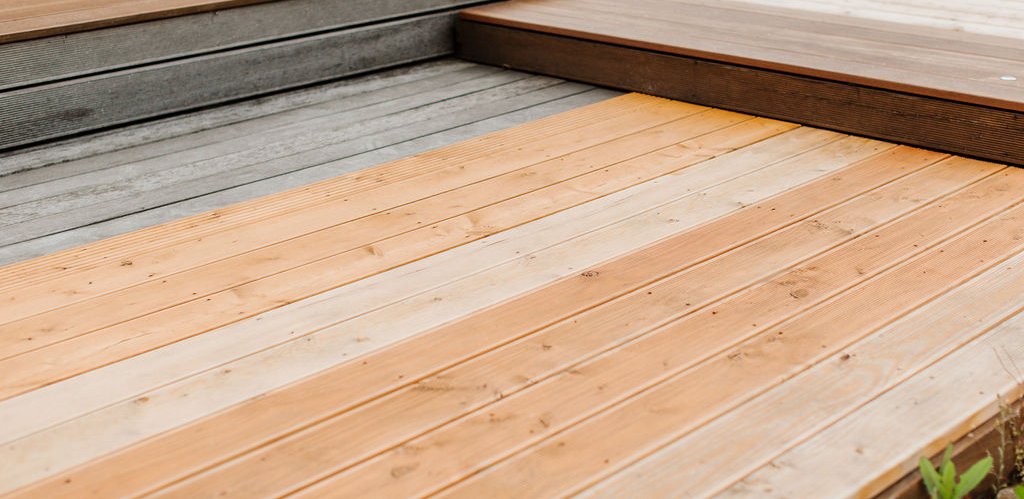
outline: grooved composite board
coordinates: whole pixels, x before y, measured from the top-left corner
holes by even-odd
[[[685,102],[629,94],[312,184],[0,268],[0,491],[15,497],[94,496],[458,496],[711,496],[873,495],[913,468],[917,455],[929,454],[998,411],[997,395],[1019,396],[1016,381],[1000,366],[1024,364],[1024,170]],[[423,76],[450,86],[513,77],[495,88],[519,85],[559,88],[566,83],[461,64]],[[967,397],[941,397],[951,374],[970,383]],[[389,92],[415,91],[419,84],[398,73]],[[287,136],[289,127],[271,115],[265,122]],[[82,176],[105,172],[79,163]]]
[[[1024,46],[1019,39],[966,33],[954,30],[745,3],[698,0],[645,0],[627,3],[598,0],[513,1],[467,9],[462,14],[459,48],[462,57],[477,61],[743,111],[984,158],[1024,164],[1024,79]]]

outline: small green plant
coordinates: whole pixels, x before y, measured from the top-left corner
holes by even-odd
[[[1018,485],[1013,489],[1018,499],[1024,499],[1024,485]]]
[[[926,490],[932,499],[961,499],[967,496],[973,489],[979,485],[992,468],[993,460],[991,456],[981,459],[973,465],[957,479],[956,469],[952,459],[953,446],[951,444],[947,446],[940,465],[937,470],[927,458],[921,458],[919,467]]]

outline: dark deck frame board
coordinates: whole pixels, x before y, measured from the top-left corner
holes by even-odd
[[[1024,113],[1015,111],[795,74],[649,50],[461,19],[457,22],[457,55],[468,60],[717,107],[969,156],[1016,165],[1024,165]]]

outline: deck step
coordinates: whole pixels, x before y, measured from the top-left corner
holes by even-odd
[[[962,32],[936,27],[868,19],[743,2],[695,0],[644,0],[636,2],[611,2],[604,0],[511,1],[469,9],[462,13],[459,28],[459,55],[470,60],[678,99],[997,161],[1024,164],[1024,37],[1012,38]]]
[[[176,0],[168,2],[101,0],[83,7],[82,2],[58,1],[35,6],[0,7],[0,150],[170,114],[450,54],[453,17],[458,8],[481,2],[472,0],[361,1],[339,0]]]

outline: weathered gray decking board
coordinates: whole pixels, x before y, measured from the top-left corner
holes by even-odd
[[[614,96],[618,93],[554,79],[449,60],[444,60],[223,107],[64,142],[50,147],[0,156],[0,161],[36,168],[0,178],[0,264],[17,261],[312,182],[442,146]]]
[[[478,4],[482,0],[288,0],[246,6],[171,18],[158,21],[133,24],[0,45],[0,91],[181,58],[319,33]]]
[[[449,54],[453,47],[451,32],[455,13],[445,12],[247,47],[41,85],[0,93],[0,149],[22,145],[247,97]]]

